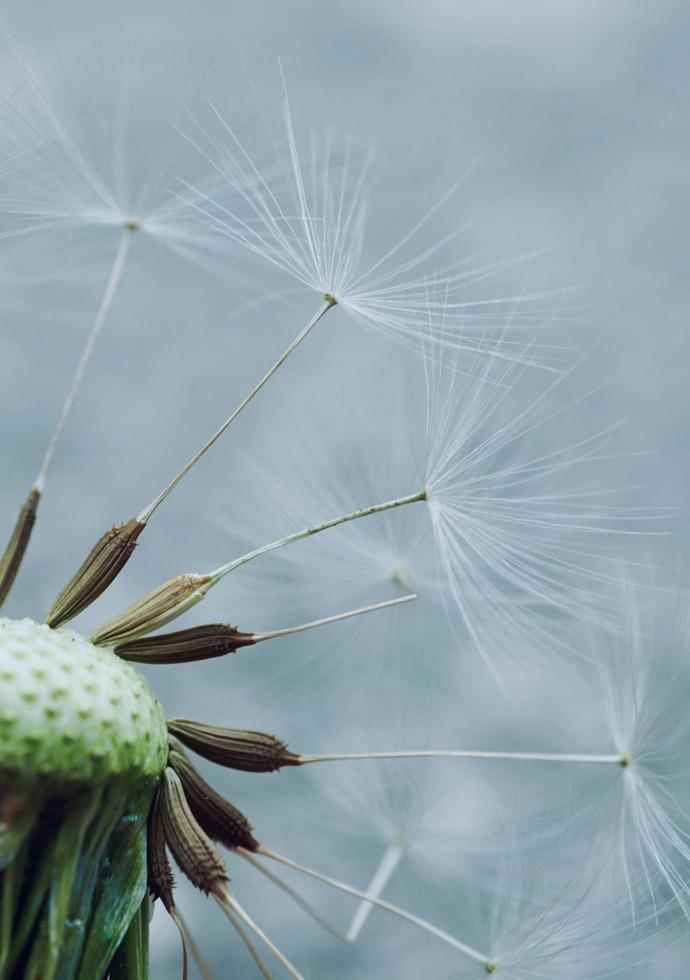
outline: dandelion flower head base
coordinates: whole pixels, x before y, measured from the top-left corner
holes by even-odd
[[[0,772],[50,781],[94,781],[119,776],[142,780],[159,777],[167,755],[167,729],[160,704],[141,674],[108,650],[97,648],[71,630],[55,631],[28,619],[18,621],[0,617]]]

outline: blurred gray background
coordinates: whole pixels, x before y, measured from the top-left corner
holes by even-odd
[[[649,458],[621,457],[615,478],[620,486],[640,485],[639,503],[680,506],[677,552],[690,545],[684,508],[690,475],[688,392],[688,47],[690,11],[684,2],[424,2],[165,3],[5,2],[2,31],[36,74],[65,123],[76,125],[104,173],[113,164],[104,138],[123,92],[129,91],[126,171],[138,187],[190,106],[203,119],[208,95],[240,132],[282,99],[278,58],[286,75],[296,126],[301,132],[328,127],[376,151],[372,172],[372,233],[384,243],[418,219],[470,165],[473,172],[442,214],[443,230],[474,219],[460,246],[501,258],[542,250],[524,269],[526,288],[569,290],[567,304],[578,308],[562,343],[592,352],[570,390],[580,392],[613,378],[582,406],[579,422],[596,428],[625,417],[624,451],[655,451]],[[142,236],[135,242],[120,294],[55,460],[34,543],[7,613],[39,617],[83,553],[106,526],[125,519],[149,500],[310,314],[313,301],[285,280],[289,300],[279,307],[261,299],[261,269],[252,281],[217,249],[190,262]],[[385,660],[396,677],[373,669],[360,698],[344,651],[354,635],[336,627],[320,639],[192,668],[149,670],[169,713],[267,728],[309,749],[366,745],[367,725],[380,746],[418,743],[435,711],[452,727],[456,710],[468,719],[464,740],[486,744],[495,728],[477,704],[492,704],[491,686],[476,665],[449,668],[450,683],[419,671],[415,657]],[[0,364],[1,450],[0,512],[5,535],[31,482],[107,275],[116,232],[66,225],[57,230],[0,241],[3,318]],[[214,567],[279,519],[277,511],[246,525],[248,490],[241,461],[262,461],[262,434],[292,411],[306,389],[313,426],[321,397],[347,421],[348,398],[366,398],[365,377],[399,369],[401,355],[356,326],[350,355],[342,338],[316,335],[217,452],[162,509],[126,575],[80,625],[86,629],[173,573]],[[261,832],[290,852],[362,886],[396,827],[424,827],[432,797],[459,867],[481,824],[482,793],[501,789],[485,770],[477,770],[471,796],[475,822],[467,815],[468,799],[443,771],[384,769],[349,773],[289,773],[252,780],[213,773],[214,783],[239,800]],[[238,895],[310,977],[451,977],[461,969],[448,951],[375,913],[356,949],[341,949],[280,897],[233,866]],[[460,934],[473,905],[469,876],[459,888],[442,850],[420,846],[392,886],[391,896]],[[319,615],[319,603],[296,597],[268,567],[219,598],[203,618],[222,617],[258,629]],[[215,909],[183,888],[181,902],[219,976],[249,977],[251,966]],[[534,732],[548,728],[547,681],[537,671],[505,725],[513,735],[527,716]],[[175,977],[180,965],[173,927],[156,918],[152,977]],[[683,976],[682,953],[664,936],[664,952],[639,969],[639,977]],[[181,141],[180,174],[203,182],[204,163]],[[352,904],[306,887],[337,921],[346,922]],[[270,490],[256,489],[256,507],[276,507],[280,478]],[[355,634],[374,653],[386,626]],[[346,591],[333,597],[324,614],[347,606]],[[174,155],[160,190],[173,185],[178,161]],[[457,707],[446,702],[448,683],[458,686]],[[18,73],[10,65],[2,87],[11,91]],[[513,785],[507,773],[502,790],[509,799]],[[439,845],[433,825],[423,831]]]

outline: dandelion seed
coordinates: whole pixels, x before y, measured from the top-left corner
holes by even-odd
[[[328,273],[341,280],[340,288],[316,286],[322,294],[322,302],[311,318],[279,357],[220,426],[163,489],[132,520],[143,529],[157,509],[187,474],[208,452],[327,313],[336,306],[344,304],[359,316],[379,326],[396,326],[395,317],[386,319],[371,298],[395,292],[395,287],[388,285],[389,273],[379,277],[378,271],[403,247],[430,215],[382,258],[374,264],[368,274],[347,285],[350,260],[341,262],[334,251],[328,266]],[[452,303],[451,287],[458,284],[452,276],[445,276],[440,300],[436,300],[436,291],[431,291],[428,279],[400,291],[403,298],[393,300],[400,310],[412,310],[413,316],[409,324],[398,316],[401,336],[430,339],[429,326],[438,320],[444,327],[449,307],[457,314],[462,310],[464,333],[458,335],[456,347],[468,347],[486,356],[491,353],[515,360],[515,352],[510,341],[507,355],[499,351],[500,343],[488,346],[484,337],[473,343],[462,341],[468,334],[468,309],[478,304]],[[252,221],[265,220],[272,235],[285,217],[274,193],[240,146],[238,159],[248,167],[248,172],[236,177],[231,184],[238,197],[251,207],[252,195],[257,194]],[[67,622],[85,607],[86,593],[94,600],[113,579],[104,580],[102,589],[90,578],[88,567],[82,565],[49,610],[46,621],[54,627]],[[345,185],[339,190],[337,206],[331,199],[326,175],[321,175],[325,192],[326,210],[337,227],[337,238],[342,233],[346,238],[351,225],[356,226],[355,214],[361,188],[359,182],[354,202],[347,203]],[[312,218],[305,192],[288,109],[287,114],[289,154],[296,186],[296,199],[302,214],[301,224],[309,228]],[[259,232],[260,245],[246,236],[247,222],[228,212],[231,222],[229,236],[275,264],[280,265]],[[320,269],[318,238],[309,230],[300,262],[309,256]],[[416,268],[434,252],[434,247],[407,264],[407,268]],[[491,304],[515,303],[515,297],[506,300],[490,300]],[[464,272],[459,278],[464,290],[469,286]],[[287,249],[294,261],[294,247],[289,243]],[[309,285],[303,271],[297,278]],[[122,565],[130,555],[122,550]],[[368,292],[361,285],[369,280]],[[513,312],[510,318],[514,323],[518,316]],[[484,279],[487,270],[482,270],[479,278]],[[280,230],[277,237],[286,245]],[[193,201],[185,199],[185,204],[194,205]],[[294,274],[294,269],[288,262],[288,269]],[[279,217],[271,211],[276,206]]]
[[[104,181],[93,152],[62,119],[46,95],[38,79],[20,58],[21,67],[27,78],[21,89],[22,103],[16,98],[8,103],[12,124],[6,137],[13,144],[12,165],[5,174],[0,191],[0,212],[15,222],[1,237],[30,236],[51,238],[51,232],[77,229],[87,237],[98,230],[118,231],[117,246],[102,297],[37,475],[19,515],[12,537],[0,562],[0,609],[11,588],[29,543],[49,468],[87,370],[100,334],[109,316],[123,277],[134,232],[150,233],[160,241],[178,245],[190,236],[184,229],[179,204],[160,187],[161,173],[144,183],[135,201],[124,188],[124,173],[115,176],[112,187]],[[126,525],[122,559],[128,558],[134,545]],[[101,582],[101,592],[120,569],[114,566]],[[64,622],[65,608],[60,604],[56,622]],[[69,610],[82,608],[88,603],[83,597]],[[163,203],[151,204],[151,198],[163,194]],[[59,243],[58,239],[51,242],[56,249]]]
[[[295,594],[319,601],[334,590],[354,601],[373,590],[413,588],[421,596],[413,618],[415,634],[396,637],[396,648],[412,651],[427,648],[430,635],[444,649],[476,650],[496,676],[498,657],[542,638],[555,650],[571,651],[565,626],[569,620],[584,619],[618,627],[623,610],[616,592],[617,560],[631,537],[663,535],[669,511],[627,505],[624,492],[604,489],[608,472],[617,461],[616,425],[583,433],[579,420],[583,398],[566,401],[561,397],[567,377],[527,376],[526,368],[515,364],[489,365],[480,357],[436,358],[431,351],[420,373],[418,359],[403,351],[390,362],[390,383],[374,367],[364,383],[374,386],[363,407],[358,389],[329,410],[319,407],[317,425],[307,423],[322,392],[294,398],[294,433],[287,423],[266,439],[264,455],[242,466],[242,498],[261,501],[258,519],[243,508],[243,526],[248,534],[265,523],[262,513],[299,519],[318,508],[345,506],[354,492],[363,499],[417,485],[424,488],[425,506],[369,523],[352,521],[347,530],[320,536],[309,562],[300,550],[281,549],[279,582],[295,582]],[[342,373],[348,388],[366,367],[358,357]],[[253,578],[246,588],[247,596],[258,590]],[[279,493],[274,474],[280,473]]]
[[[189,258],[202,237],[200,227],[195,229],[185,217],[187,211],[167,188],[179,161],[168,134],[158,140],[158,159],[142,179],[130,158],[132,121],[131,112],[137,101],[122,79],[113,114],[85,121],[66,118],[35,70],[14,43],[11,50],[22,80],[18,93],[7,103],[3,133],[6,160],[0,192],[0,211],[11,223],[0,237],[41,236],[53,248],[62,237],[77,233],[87,238],[97,230],[140,231]],[[209,191],[205,177],[199,183]]]
[[[509,358],[516,356],[511,341],[497,338],[493,349],[487,349],[484,339],[487,327],[496,326],[501,335],[508,320],[517,329],[543,322],[548,294],[492,296],[489,289],[501,278],[504,283],[510,263],[479,263],[473,254],[438,271],[438,258],[467,231],[471,222],[425,245],[420,243],[433,217],[443,211],[469,174],[465,174],[414,225],[377,255],[372,255],[367,228],[366,183],[371,157],[358,160],[350,142],[338,146],[331,128],[320,142],[314,135],[305,147],[299,145],[284,80],[281,131],[270,130],[277,162],[263,168],[214,103],[209,102],[210,124],[192,115],[187,137],[227,186],[226,194],[204,195],[203,190],[187,183],[179,196],[197,213],[200,223],[229,241],[238,256],[247,256],[331,301],[362,323],[405,344],[417,344],[425,335],[430,315],[435,320],[449,309],[462,316],[464,333],[443,338],[445,343]],[[435,276],[443,288],[430,298],[429,277]]]
[[[651,592],[637,590],[629,581],[621,586],[628,626],[612,635],[601,631],[585,633],[585,641],[593,655],[589,678],[598,704],[602,726],[624,761],[619,777],[609,789],[601,818],[600,842],[615,873],[622,875],[623,886],[635,922],[643,922],[646,916],[656,918],[674,908],[690,918],[690,825],[687,820],[690,791],[684,759],[689,735],[685,713],[680,707],[686,685],[686,650],[690,615],[686,597],[658,589]]]
[[[144,663],[159,664],[192,662],[226,655],[239,649],[269,640],[301,633],[311,629],[405,603],[417,599],[416,595],[412,594],[299,625],[271,631],[248,633],[226,624],[212,624],[166,634],[132,640],[116,646],[114,651],[123,659]]]

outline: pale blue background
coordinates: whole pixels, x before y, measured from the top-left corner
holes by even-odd
[[[197,106],[208,93],[236,124],[281,97],[277,58],[283,62],[299,127],[333,127],[378,150],[372,175],[378,230],[386,241],[386,215],[400,229],[432,203],[470,162],[477,161],[471,178],[443,216],[445,227],[482,213],[470,240],[500,257],[546,248],[528,267],[527,282],[536,288],[576,287],[569,302],[581,307],[568,337],[579,348],[597,345],[573,391],[616,377],[583,406],[594,425],[625,416],[625,449],[656,451],[645,461],[620,459],[619,484],[644,482],[639,500],[682,508],[676,527],[680,554],[689,544],[685,511],[690,474],[688,392],[688,53],[690,15],[686,2],[467,2],[460,0],[307,3],[119,2],[9,3],[3,7],[4,31],[38,69],[68,119],[103,119],[128,63],[132,63],[132,172],[145,167],[189,99]],[[215,269],[208,276],[142,241],[139,260],[131,269],[54,465],[35,541],[9,612],[39,616],[80,555],[104,527],[129,515],[152,495],[228,404],[293,333],[302,313],[275,323],[266,308],[234,313],[238,285]],[[1,246],[7,270],[0,359],[1,453],[0,511],[6,528],[36,469],[90,314],[97,304],[112,240],[104,236],[52,256],[48,242]],[[276,665],[270,656],[155,676],[169,712],[202,717],[209,705],[218,722],[227,704],[278,733],[304,737],[338,707],[326,670],[316,690],[301,679],[298,645],[291,682],[285,656],[275,685],[263,684]],[[233,447],[228,444],[162,511],[127,575],[88,623],[116,609],[168,574],[218,563],[235,552],[223,535],[232,535]],[[312,977],[451,977],[454,959],[399,925],[374,916],[358,950],[342,949],[304,922],[282,899],[269,892],[239,892],[246,876],[237,869],[238,893]],[[376,858],[374,845],[338,841],[350,819],[324,807],[319,820],[306,776],[288,773],[263,782],[261,792],[216,775],[227,790],[241,786],[254,823],[275,827],[289,819],[283,840],[304,838],[302,806],[309,807],[307,839],[321,827],[312,862],[342,847],[341,873],[363,883]],[[249,976],[245,954],[201,897],[185,895],[184,906],[220,976]],[[329,340],[320,337],[287,376],[267,392],[251,421],[238,427],[236,439],[256,437],[293,383],[328,359]],[[168,978],[178,971],[177,940],[168,925],[156,924],[153,977]],[[672,948],[638,972],[640,977],[682,977],[683,956]],[[442,896],[455,909],[445,927],[469,914],[472,899],[461,890]],[[360,720],[344,717],[338,744],[361,742]],[[431,884],[426,911],[432,919],[443,903]],[[328,899],[327,907],[344,922],[349,905]],[[413,876],[394,896],[401,901],[418,886]],[[388,722],[383,707],[375,726],[383,733]],[[59,278],[33,282],[48,270]]]

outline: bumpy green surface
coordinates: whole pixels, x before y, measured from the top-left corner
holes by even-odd
[[[0,617],[0,772],[33,775],[71,781],[94,782],[130,773],[134,779],[160,776],[167,756],[167,732],[162,708],[148,684],[134,667],[116,657],[110,649],[94,647],[89,641],[67,628],[54,630],[27,619],[17,621]]]

